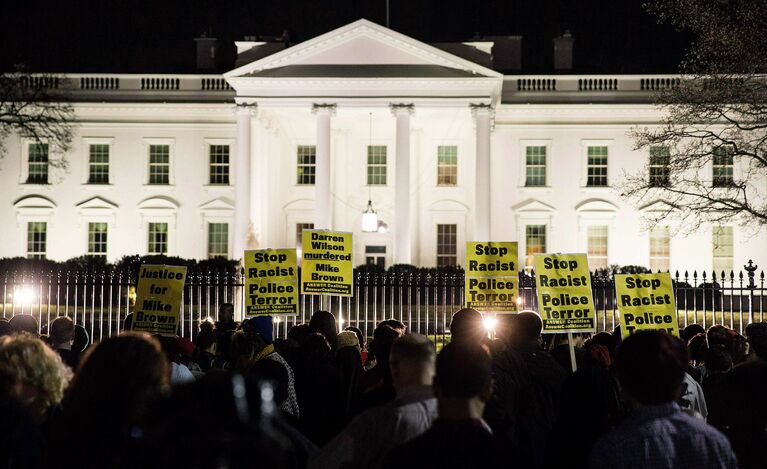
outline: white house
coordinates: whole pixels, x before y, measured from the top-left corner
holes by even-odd
[[[666,270],[738,270],[749,259],[767,262],[767,230],[737,226],[708,226],[690,235],[678,235],[673,221],[647,232],[642,218],[662,205],[663,200],[649,200],[639,208],[622,199],[616,186],[624,173],[641,171],[650,155],[635,150],[626,132],[633,127],[658,125],[661,115],[651,103],[653,90],[675,84],[675,76],[503,75],[490,68],[493,42],[460,43],[461,56],[447,52],[449,44],[436,48],[363,19],[292,47],[271,48],[266,42],[238,42],[238,67],[222,75],[69,74],[58,86],[71,91],[77,118],[75,145],[68,155],[57,155],[20,137],[12,137],[0,165],[0,218],[7,221],[0,233],[0,257],[39,256],[60,260],[85,254],[105,255],[110,261],[127,254],[163,253],[194,258],[222,255],[239,259],[244,248],[294,247],[301,229],[315,227],[354,232],[356,263],[463,264],[465,240],[518,240],[521,258],[533,252],[587,252],[594,267],[631,264]],[[361,232],[361,217],[370,200],[383,224],[379,232]],[[63,156],[70,162],[67,170],[58,170],[48,163]]]

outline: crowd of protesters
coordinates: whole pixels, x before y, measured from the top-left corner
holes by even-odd
[[[767,323],[750,323],[743,336],[723,326],[684,328],[681,339],[659,331],[639,332],[622,341],[620,331],[585,335],[541,335],[541,319],[534,311],[500,316],[491,335],[480,313],[468,308],[454,313],[450,326],[450,342],[437,353],[434,343],[395,319],[378,323],[370,341],[354,326],[338,332],[336,318],[328,311],[316,311],[309,322],[291,327],[285,339],[275,338],[271,317],[255,317],[236,323],[232,304],[221,305],[216,321],[202,322],[194,340],[126,332],[90,345],[86,330],[62,316],[41,329],[33,316],[21,315],[0,322],[0,468],[54,467],[63,468],[181,467],[186,468],[470,468],[491,467],[546,468],[766,468],[767,458]],[[130,314],[123,325],[131,329]]]

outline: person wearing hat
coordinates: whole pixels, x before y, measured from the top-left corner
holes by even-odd
[[[295,390],[295,380],[293,370],[287,362],[275,349],[273,341],[273,324],[271,316],[256,316],[243,322],[241,330],[236,332],[232,337],[232,356],[235,368],[241,371],[246,371],[261,360],[272,360],[284,366],[288,375],[287,399],[282,404],[282,410],[296,418],[299,418],[299,408]]]

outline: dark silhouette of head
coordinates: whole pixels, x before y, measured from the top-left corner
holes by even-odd
[[[763,360],[767,360],[767,323],[763,322],[758,323],[753,323],[746,327],[746,334],[750,345],[757,357]]]
[[[688,343],[689,359],[699,364],[705,362],[708,348],[706,337],[705,333],[701,333],[696,335],[689,339]]]
[[[308,324],[297,324],[292,327],[288,330],[287,337],[290,340],[294,341],[299,346],[302,344],[309,333],[309,328]]]
[[[230,323],[234,321],[234,305],[231,303],[222,303],[219,308],[218,313],[218,321],[222,323]]]
[[[517,344],[524,344],[533,342],[537,342],[540,338],[542,329],[542,321],[539,315],[532,311],[523,311],[513,316],[514,318],[511,328],[512,343]]]
[[[485,401],[489,398],[491,390],[491,359],[488,353],[478,344],[468,342],[458,343],[451,342],[442,349],[436,360],[436,373],[434,379],[435,394],[438,398],[469,399],[478,397]]]
[[[75,328],[74,323],[68,316],[63,316],[57,318],[51,322],[48,329],[51,342],[51,344],[54,348],[58,348],[60,346],[70,346],[74,340],[74,336]]]
[[[386,325],[380,325],[374,330],[373,339],[370,345],[370,354],[376,359],[377,365],[383,365],[388,367],[391,348],[394,341],[400,336],[398,332]]]
[[[730,348],[730,335],[726,327],[721,325],[715,325],[710,327],[706,333],[706,337],[708,346],[719,345],[725,346],[726,348]]]
[[[709,348],[706,352],[705,359],[706,369],[709,374],[716,374],[729,372],[733,365],[733,357],[720,345],[716,345],[712,348]]]
[[[392,344],[390,355],[390,366],[394,385],[400,387],[416,384],[427,384],[434,374],[436,354],[434,344],[424,335],[412,333],[399,337]]]
[[[357,336],[358,340],[361,350],[365,350],[366,343],[365,338],[365,337],[362,332],[358,327],[352,326],[348,326],[343,330],[354,332]]]
[[[74,341],[72,346],[72,350],[77,352],[81,352],[85,350],[90,344],[90,339],[89,335],[87,331],[82,325],[76,324],[74,334]]]
[[[396,331],[401,335],[405,335],[407,332],[407,326],[402,322],[393,318],[382,321],[379,325],[386,325],[390,327]]]
[[[120,452],[120,448],[127,440],[134,426],[142,424],[151,403],[158,399],[169,380],[169,366],[158,342],[146,334],[129,332],[102,340],[87,351],[64,399],[62,417],[55,423],[52,454],[58,454],[78,448],[78,467],[96,467],[111,466]]]
[[[19,314],[12,317],[9,322],[11,326],[15,332],[25,332],[37,336],[39,335],[39,325],[37,320],[34,316],[27,314]]]
[[[614,364],[614,368],[617,378],[628,396],[641,404],[650,405],[666,403],[677,399],[681,391],[681,386],[688,363],[687,350],[683,341],[676,337],[661,331],[650,330],[637,332],[629,336],[618,346]]]
[[[487,331],[484,325],[482,314],[478,311],[472,308],[465,308],[456,312],[453,316],[450,324],[451,342],[462,342],[478,344],[482,343],[487,337]]]
[[[209,352],[213,350],[217,340],[213,323],[204,320],[200,325],[200,330],[197,334],[194,342],[199,351],[205,351]]]
[[[12,334],[14,331],[13,327],[11,326],[9,321],[5,318],[0,318],[0,337]]]
[[[329,344],[333,345],[335,342],[337,334],[337,329],[335,317],[330,312],[322,310],[317,310],[312,316],[309,323],[309,333],[319,333],[323,335]]]
[[[680,338],[687,343],[691,339],[695,336],[699,334],[705,334],[705,329],[701,325],[697,324],[690,324],[680,331]]]

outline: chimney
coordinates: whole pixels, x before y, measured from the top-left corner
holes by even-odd
[[[492,51],[491,50],[493,69],[500,71],[517,72],[521,70],[522,66],[522,36],[490,36],[486,39],[493,42]]]
[[[212,71],[217,68],[218,58],[218,47],[216,38],[207,37],[207,34],[203,33],[201,37],[195,38],[196,46],[196,69],[199,71]]]
[[[573,47],[574,39],[569,30],[566,30],[562,36],[553,39],[553,45],[554,71],[572,71],[573,65]]]

